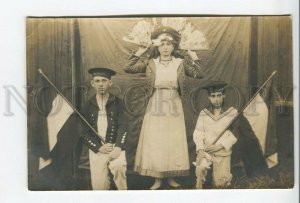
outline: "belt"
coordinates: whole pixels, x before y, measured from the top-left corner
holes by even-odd
[[[163,89],[174,90],[178,90],[178,88],[177,87],[173,87],[161,86],[155,86],[154,89]]]

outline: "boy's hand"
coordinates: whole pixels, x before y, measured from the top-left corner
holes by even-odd
[[[102,153],[107,154],[111,152],[113,148],[113,145],[111,143],[107,143],[103,145],[99,148],[99,152]]]
[[[203,150],[199,150],[197,153],[196,162],[197,165],[200,165],[204,157],[205,157],[204,152]]]
[[[207,153],[213,153],[218,151],[222,149],[224,147],[220,144],[216,144],[214,145],[208,145],[205,150]]]
[[[119,147],[114,147],[114,148],[108,155],[109,158],[111,159],[115,159],[119,157],[121,153],[121,148]]]

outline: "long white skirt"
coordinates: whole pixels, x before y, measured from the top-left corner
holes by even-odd
[[[187,142],[185,123],[181,99],[177,91],[178,90],[166,89],[156,89],[149,101],[144,118],[139,140],[135,161],[135,165],[134,169],[140,174],[146,176],[150,176],[160,178],[179,176],[187,176],[189,173],[189,162]]]

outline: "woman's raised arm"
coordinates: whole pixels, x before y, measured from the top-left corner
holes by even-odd
[[[127,73],[144,73],[146,72],[146,68],[148,64],[148,58],[143,56],[148,50],[149,48],[149,46],[140,46],[137,52],[129,58],[129,61],[124,70]]]

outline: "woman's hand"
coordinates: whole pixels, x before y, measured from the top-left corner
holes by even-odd
[[[188,52],[187,52],[192,59],[193,61],[198,60],[199,60],[199,59],[195,51],[188,50]]]
[[[134,54],[138,57],[142,56],[145,52],[147,52],[151,45],[152,44],[150,44],[147,42],[144,41],[139,44],[139,48],[137,52]]]

